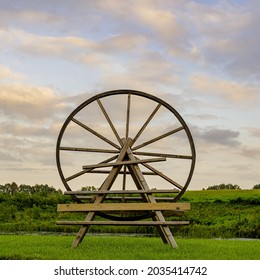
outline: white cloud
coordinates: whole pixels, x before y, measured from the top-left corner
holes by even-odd
[[[251,127],[249,128],[248,129],[248,130],[251,135],[251,136],[256,137],[258,137],[256,138],[260,137],[260,128],[257,128]]]
[[[203,93],[209,95],[213,95],[221,97],[232,101],[239,102],[246,102],[244,101],[254,102],[256,99],[259,93],[258,87],[254,86],[246,85],[233,81],[218,78],[214,78],[209,76],[205,74],[195,74],[190,78],[192,86],[195,90]]]
[[[38,11],[29,9],[10,9],[10,6],[9,9],[4,10],[3,8],[0,12],[0,16],[2,24],[3,25],[10,25],[17,24],[17,25],[26,23],[29,24],[51,24],[56,23],[61,21],[61,17],[49,12]]]
[[[27,84],[0,84],[0,109],[6,116],[11,117],[24,117],[32,120],[33,121],[41,119],[48,118],[57,110],[64,108],[65,105],[63,104],[61,99],[56,96],[51,88],[45,87],[38,87]]]
[[[0,81],[11,80],[24,80],[28,77],[22,73],[12,71],[10,68],[2,64],[0,64]]]

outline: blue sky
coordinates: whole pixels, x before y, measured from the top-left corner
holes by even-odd
[[[182,115],[189,126],[194,137],[198,158],[194,177],[190,189],[201,189],[213,184],[228,183],[238,184],[243,188],[251,188],[260,182],[259,114],[260,96],[259,88],[260,64],[259,32],[260,18],[260,2],[255,0],[233,1],[91,1],[29,1],[0,1],[0,143],[0,171],[2,184],[12,181],[19,183],[47,183],[58,188],[63,188],[55,167],[55,146],[58,133],[63,122],[69,113],[79,104],[93,95],[108,90],[126,88],[141,90],[165,99]]]

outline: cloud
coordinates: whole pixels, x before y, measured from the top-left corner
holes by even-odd
[[[260,157],[260,151],[259,147],[254,147],[250,146],[252,147],[246,146],[244,145],[241,150],[241,155],[242,155],[250,159],[258,159],[259,161]],[[258,173],[259,171],[259,166],[256,166],[257,169],[258,167]]]
[[[22,73],[12,71],[11,69],[6,66],[2,64],[0,64],[0,81],[9,80],[23,80],[27,78],[26,75],[25,75]]]
[[[39,11],[28,9],[17,9],[13,8],[13,9],[9,7],[9,9],[1,9],[0,14],[2,25],[12,25],[16,24],[17,25],[26,23],[29,24],[51,24],[56,23],[61,21],[61,17],[49,12]]]
[[[260,128],[248,128],[248,130],[251,136],[259,138],[257,137],[260,137]]]
[[[8,117],[24,117],[32,121],[49,118],[54,112],[59,110],[65,107],[65,104],[63,104],[61,99],[55,95],[53,89],[46,87],[39,87],[27,84],[0,84],[0,110]]]
[[[189,23],[189,31],[193,30],[193,35],[190,34],[192,41],[200,51],[201,56],[200,58],[206,65],[206,67],[212,67],[212,65],[219,65],[223,71],[230,74],[231,76],[236,77],[245,81],[249,78],[255,78],[259,77],[260,70],[260,66],[259,56],[260,58],[259,43],[260,39],[258,29],[260,23],[259,16],[259,4],[255,1],[245,1],[245,3],[237,5],[229,1],[218,1],[211,5],[206,5],[202,3],[197,3],[193,1],[189,1],[183,14],[187,19]]]
[[[113,65],[115,62],[119,62],[118,57],[121,59],[120,55],[125,54],[137,53],[147,41],[144,36],[132,33],[126,33],[114,35],[99,41],[76,36],[48,36],[36,34],[21,29],[13,28],[7,29],[9,30],[0,29],[0,40],[6,43],[2,44],[2,48],[10,49],[11,48],[16,51],[22,52],[30,56],[42,56],[48,59],[53,57],[68,61],[85,64],[93,68],[93,67],[102,69],[104,67]]]
[[[131,60],[127,63],[120,66],[117,64],[111,68],[104,69],[102,80],[102,88],[124,88],[137,89],[143,91],[149,92],[155,94],[162,94],[162,88],[171,87],[177,85],[179,79],[178,76],[178,67],[169,61],[168,61],[161,55],[155,52],[151,52],[147,51],[141,55],[138,55]]]
[[[250,101],[254,101],[259,93],[258,87],[251,85],[252,86],[242,84],[237,82],[218,78],[213,78],[205,74],[195,74],[190,77],[191,82],[191,86],[197,91],[201,92],[208,95],[213,95],[221,97],[233,101],[239,102]]]
[[[238,140],[238,138],[240,134],[240,132],[231,130],[232,129],[222,129],[214,127],[198,128],[200,127],[192,127],[192,130],[194,134],[194,139],[202,140],[205,144],[205,142],[212,146],[212,144],[223,146],[231,147],[232,146],[238,146],[241,144]]]

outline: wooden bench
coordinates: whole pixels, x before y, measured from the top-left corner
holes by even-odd
[[[68,191],[64,194],[74,196],[81,201],[89,200],[89,203],[57,204],[57,212],[81,212],[86,213],[86,218],[82,221],[77,220],[71,221],[69,220],[57,221],[57,225],[81,225],[79,232],[72,245],[74,247],[78,246],[84,237],[90,226],[94,225],[105,226],[107,225],[112,226],[156,226],[157,229],[164,243],[170,243],[174,248],[178,247],[168,226],[179,226],[188,225],[189,221],[171,220],[166,220],[165,217],[181,217],[186,211],[190,210],[190,203],[185,203],[175,202],[174,198],[168,197],[156,196],[156,194],[177,194],[181,191],[178,189],[149,189],[144,180],[142,180],[142,174],[135,177],[143,183],[138,185],[138,189],[132,190],[114,190],[103,188],[97,190],[75,191]],[[96,215],[106,219],[101,219],[95,220]]]
[[[98,214],[99,212],[108,213],[129,213],[136,212],[141,214],[145,212],[153,212],[158,211],[163,212],[164,216],[166,216],[164,212],[166,212],[168,216],[181,216],[186,211],[190,210],[190,203],[178,203],[170,202],[152,203],[142,202],[138,203],[103,203],[63,204],[57,204],[57,212],[95,212]],[[175,225],[187,225],[190,223],[187,221],[167,221],[163,220],[151,221],[113,221],[109,220],[105,221],[92,221],[58,221],[57,224],[60,225]]]

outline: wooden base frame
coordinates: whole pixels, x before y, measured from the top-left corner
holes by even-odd
[[[144,177],[138,165],[140,162],[137,161],[131,149],[132,138],[122,139],[123,146],[116,162],[107,177],[98,191],[95,191],[94,201],[90,204],[64,204],[58,205],[58,211],[61,212],[67,211],[82,212],[86,212],[88,213],[84,221],[60,221],[56,224],[77,225],[82,225],[71,247],[77,247],[83,239],[91,225],[155,225],[164,243],[170,244],[173,248],[177,248],[177,244],[169,228],[170,225],[187,225],[188,221],[166,221],[163,214],[163,211],[168,210],[178,210],[183,211],[191,209],[189,203],[158,203],[152,194]],[[123,166],[127,167],[136,185],[137,189],[134,193],[140,193],[143,203],[102,203],[109,191]],[[94,221],[95,215],[100,212],[119,211],[153,211],[152,221]]]

